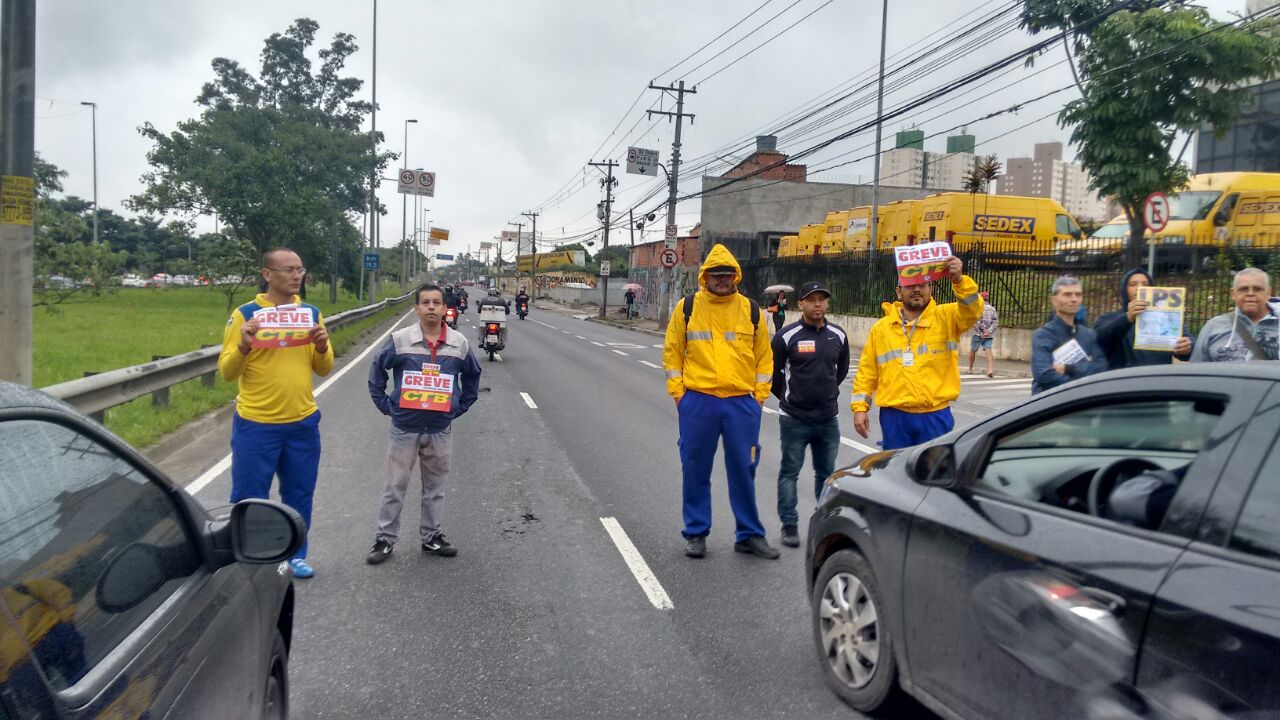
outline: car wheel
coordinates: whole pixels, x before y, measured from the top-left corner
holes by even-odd
[[[273,644],[265,690],[262,720],[286,720],[288,716],[288,652],[282,635],[277,627],[274,631]]]
[[[815,641],[828,683],[845,703],[862,712],[871,712],[888,704],[897,692],[896,666],[884,613],[884,607],[875,576],[865,558],[854,550],[841,550],[828,558],[822,567],[812,597],[812,617]]]

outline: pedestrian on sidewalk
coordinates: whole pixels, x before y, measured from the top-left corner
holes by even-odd
[[[770,309],[773,318],[775,333],[780,331],[785,324],[785,319],[788,299],[785,291],[780,290],[777,294],[774,302]]]
[[[481,369],[464,335],[444,324],[445,294],[438,286],[427,284],[416,290],[414,310],[418,323],[393,333],[376,356],[369,370],[368,387],[373,404],[391,419],[388,458],[388,475],[378,519],[374,544],[366,559],[369,564],[378,564],[389,558],[398,539],[401,510],[415,459],[418,463],[422,484],[420,527],[421,550],[443,557],[454,557],[458,550],[446,540],[441,528],[444,491],[449,471],[452,447],[451,422],[465,413],[477,399]],[[392,378],[393,394],[389,397],[385,389],[389,372]]]
[[[779,400],[779,424],[781,439],[781,462],[778,477],[778,513],[782,526],[781,543],[791,547],[799,547],[797,503],[797,480],[803,465],[806,446],[811,450],[816,500],[824,481],[832,474],[840,443],[839,412],[839,390],[849,371],[850,349],[846,333],[842,328],[826,320],[830,291],[819,282],[809,282],[800,286],[797,296],[802,318],[774,334],[772,342],[773,368],[772,392]]]
[[[976,355],[980,350],[986,358],[987,366],[986,376],[990,378],[994,377],[994,356],[993,349],[994,333],[998,325],[998,313],[996,309],[989,301],[989,292],[980,290],[979,294],[983,301],[983,308],[981,317],[972,329],[969,358],[968,373],[972,375]]]
[[[770,559],[779,558],[779,552],[768,544],[757,510],[755,491],[755,473],[759,460],[759,434],[763,405],[769,394],[773,367],[769,336],[762,323],[759,305],[736,291],[742,276],[738,262],[722,244],[714,245],[699,271],[701,290],[685,297],[674,309],[666,332],[663,355],[668,391],[676,403],[679,420],[679,443],[682,473],[685,555],[695,558],[705,557],[712,507],[710,478],[717,447],[723,438],[730,504],[736,520],[735,550]]]
[[[626,316],[629,321],[634,318],[634,307],[636,296],[634,289],[628,288],[624,295],[626,307]]]
[[[262,257],[261,275],[267,290],[233,311],[226,327],[217,366],[224,380],[239,384],[231,432],[232,478],[231,503],[248,498],[269,499],[273,477],[278,476],[280,499],[300,514],[309,530],[321,451],[320,424],[321,416],[314,399],[312,375],[327,376],[333,367],[334,355],[320,310],[297,296],[306,272],[299,255],[285,247],[268,250]],[[254,347],[254,340],[265,321],[255,313],[272,308],[310,314],[311,324],[304,343],[281,346]],[[315,572],[307,560],[306,542],[288,564],[294,578],[311,578]]]
[[[1098,344],[1093,330],[1080,321],[1078,314],[1083,300],[1083,289],[1079,280],[1069,275],[1056,278],[1051,288],[1051,302],[1054,314],[1044,325],[1033,333],[1031,368],[1033,378],[1032,395],[1066,384],[1072,380],[1107,371],[1108,367],[1104,352]]]
[[[1273,297],[1270,279],[1266,272],[1253,266],[1239,271],[1234,275],[1231,297],[1235,306],[1230,312],[1211,318],[1200,331],[1192,356],[1192,362],[1249,361],[1276,361],[1280,355],[1280,298]]]
[[[981,318],[983,303],[975,281],[963,273],[961,258],[953,257],[947,261],[947,270],[957,302],[939,305],[934,302],[931,281],[899,277],[896,303],[881,303],[884,314],[872,328],[861,355],[854,381],[851,408],[854,414],[855,430],[864,438],[869,437],[869,411],[872,400],[880,406],[881,444],[884,450],[898,449],[926,442],[946,433],[955,427],[950,405],[959,395],[959,339]]]
[[[1109,369],[1119,369],[1128,367],[1172,364],[1174,357],[1187,362],[1190,358],[1193,347],[1192,338],[1185,336],[1179,338],[1172,351],[1140,350],[1134,348],[1136,319],[1148,308],[1148,303],[1138,298],[1139,288],[1153,284],[1149,275],[1143,268],[1134,268],[1125,273],[1120,280],[1118,294],[1123,309],[1101,315],[1095,322],[1093,328],[1099,345],[1105,355]]]

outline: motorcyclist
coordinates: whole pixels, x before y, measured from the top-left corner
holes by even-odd
[[[458,290],[460,306],[460,311],[465,313],[469,303],[469,296],[464,286],[459,286]]]
[[[510,302],[502,297],[500,291],[496,288],[492,288],[487,291],[487,296],[478,302],[477,313],[483,319],[484,308],[487,306],[499,307],[503,308],[505,314],[509,315],[511,311]],[[503,346],[505,345],[507,329],[503,322],[500,332]],[[485,332],[485,326],[482,321],[479,326],[479,331],[481,344],[483,344]]]
[[[451,283],[445,287],[444,299],[445,299],[445,307],[450,308],[458,309],[461,301],[458,292]]]
[[[518,293],[515,298],[517,308],[524,306],[526,314],[530,305],[530,298],[524,287],[521,286]]]

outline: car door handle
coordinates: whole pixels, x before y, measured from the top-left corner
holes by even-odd
[[[1123,597],[1111,592],[1097,588],[1089,587],[1081,587],[1080,592],[1104,607],[1110,613],[1117,616],[1122,615],[1127,605],[1126,601]]]

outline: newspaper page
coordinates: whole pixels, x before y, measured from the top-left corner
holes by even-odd
[[[1053,364],[1072,365],[1090,360],[1088,355],[1076,339],[1072,338],[1062,345],[1053,351]]]
[[[1139,350],[1172,351],[1174,346],[1183,335],[1185,303],[1185,287],[1163,287],[1143,286],[1138,289],[1138,299],[1146,301],[1148,305],[1147,309],[1136,317],[1134,348]]]

